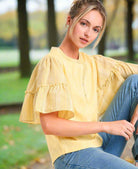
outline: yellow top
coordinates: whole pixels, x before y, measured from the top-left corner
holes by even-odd
[[[27,89],[25,93],[25,97],[20,117],[20,121],[28,123],[39,124],[40,120],[39,113],[48,113],[58,111],[58,115],[59,117],[76,121],[86,122],[91,121],[98,121],[99,117],[104,113],[115,94],[122,83],[129,75],[134,74],[138,74],[138,65],[130,64],[115,60],[110,58],[106,58],[102,56],[98,55],[93,56],[89,56],[79,51],[79,59],[77,60],[69,57],[64,54],[60,48],[53,47],[47,56],[41,59],[35,68],[31,76]],[[97,134],[92,134],[76,137],[60,137],[52,135],[46,135],[46,138],[50,154],[53,162],[60,156],[67,153],[79,150],[90,147],[98,147],[102,145],[102,138]]]

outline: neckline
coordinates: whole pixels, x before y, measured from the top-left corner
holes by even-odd
[[[64,56],[64,58],[72,62],[78,63],[81,64],[83,63],[80,61],[82,60],[81,56],[82,58],[80,50],[79,52],[79,58],[78,59],[74,59],[68,56],[58,47],[53,47],[51,48],[57,49],[62,56]]]

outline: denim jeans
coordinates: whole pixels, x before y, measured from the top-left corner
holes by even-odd
[[[103,143],[102,147],[98,148],[89,148],[78,151],[77,151],[60,156],[55,162],[54,165],[55,165],[55,169],[118,169],[116,168],[125,169],[136,169],[138,168],[131,164],[120,158],[119,158],[121,155],[123,151],[126,144],[126,141],[124,137],[120,136],[113,135],[101,132],[100,135],[103,139]],[[126,79],[126,80],[120,88],[117,93],[113,100],[109,106],[101,120],[102,121],[108,121],[125,120],[130,121],[136,106],[138,103],[138,75],[131,75],[131,76]],[[134,157],[135,158],[138,153],[138,136],[134,131],[134,136],[135,142],[132,149]],[[137,128],[138,124],[138,120],[135,127]]]

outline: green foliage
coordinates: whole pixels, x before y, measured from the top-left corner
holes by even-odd
[[[14,11],[10,12],[9,12],[2,15],[0,15],[0,29],[1,35],[0,33],[0,38],[2,38],[6,40],[9,40],[16,36],[17,38],[17,32],[18,34],[17,29],[17,23],[16,12],[12,12]]]
[[[47,28],[45,23],[46,21],[45,16],[46,18],[45,14],[46,15],[45,13],[41,11],[36,11],[38,12],[30,13],[29,14],[29,27],[31,35],[31,36],[36,37],[34,36],[39,36],[45,33],[46,30],[47,32]]]
[[[0,134],[1,132],[0,139],[0,168],[5,169],[16,169],[23,165],[27,165],[29,164],[31,160],[42,157],[47,152],[47,148],[45,138],[42,132],[40,125],[34,125],[24,124],[19,122],[19,114],[8,114],[6,115],[1,115],[0,120]]]
[[[15,103],[22,102],[24,98],[25,91],[29,78],[25,78],[21,79],[20,76],[19,72],[13,72],[11,73],[1,73],[0,76],[0,104]]]

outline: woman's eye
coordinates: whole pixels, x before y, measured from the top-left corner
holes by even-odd
[[[86,23],[83,22],[79,23],[83,26],[86,26]]]
[[[99,33],[99,29],[94,28],[94,31],[98,33]]]

